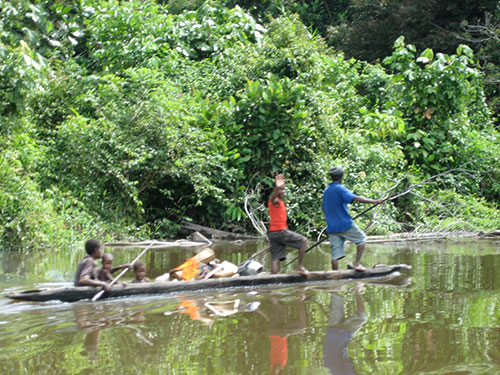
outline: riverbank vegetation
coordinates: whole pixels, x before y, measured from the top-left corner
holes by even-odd
[[[59,248],[90,237],[109,239],[176,238],[182,220],[238,232],[255,232],[244,208],[245,202],[265,221],[264,203],[276,173],[286,174],[290,226],[312,236],[322,230],[321,193],[328,183],[327,172],[332,165],[342,165],[348,172],[344,183],[357,194],[377,198],[404,192],[412,185],[411,193],[386,203],[369,227],[373,234],[407,231],[498,230],[500,187],[498,132],[484,93],[484,73],[472,48],[462,43],[452,53],[415,46],[400,36],[391,41],[392,51],[377,63],[349,58],[305,25],[298,15],[290,12],[279,14],[250,12],[227,2],[181,2],[127,1],[32,2],[1,0],[0,69],[0,248],[7,249]],[[361,227],[374,218],[360,217]],[[364,208],[353,205],[353,213]]]

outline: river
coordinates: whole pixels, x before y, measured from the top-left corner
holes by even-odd
[[[404,283],[392,284],[350,281],[238,289],[223,291],[165,295],[70,303],[13,303],[4,297],[7,292],[35,287],[70,285],[77,264],[84,254],[63,251],[44,254],[0,253],[0,374],[345,374],[384,374],[427,375],[500,374],[500,245],[499,241],[473,240],[368,244],[362,260],[364,265],[405,263],[412,266]],[[194,248],[151,249],[143,259],[148,265],[148,276],[152,278],[181,263],[196,252]],[[221,241],[212,246],[218,258],[238,264],[266,244],[257,242],[233,243]],[[321,245],[306,255],[305,266],[310,270],[327,270],[330,262],[328,245]],[[136,248],[108,248],[115,256],[115,265],[130,262],[141,250]],[[354,259],[355,248],[348,244],[346,258],[340,262],[342,268]],[[270,257],[266,254],[257,259],[269,269]],[[281,272],[294,272],[294,263]],[[296,253],[291,250],[287,259],[295,259]],[[123,280],[131,279],[133,274],[127,274]]]

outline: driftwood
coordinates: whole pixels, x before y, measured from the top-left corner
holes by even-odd
[[[404,263],[398,265],[381,265],[369,268],[362,272],[351,270],[327,271],[311,272],[308,277],[297,274],[260,274],[256,276],[246,276],[199,280],[183,282],[175,281],[152,283],[130,284],[126,286],[120,285],[114,286],[110,291],[103,294],[102,298],[109,298],[139,295],[148,295],[181,292],[243,287],[256,287],[270,285],[303,283],[336,280],[357,280],[362,279],[366,281],[383,279],[384,283],[391,279],[398,279],[402,277],[400,271],[406,271],[412,268]],[[85,299],[91,299],[95,294],[97,289],[93,287],[63,287],[59,288],[34,290],[8,294],[7,297],[16,300],[35,301],[40,302],[56,300],[67,302],[72,302]]]
[[[500,236],[500,230],[494,230],[496,231],[485,232],[487,233],[481,232],[480,231],[480,236],[483,237],[488,237],[495,238]]]
[[[130,242],[123,241],[121,242],[113,242],[105,243],[104,246],[109,247],[141,247],[148,246],[153,244],[152,248],[184,247],[208,246],[212,243],[211,241],[207,242],[202,242],[186,240],[178,240],[174,241],[152,241]]]
[[[217,240],[255,240],[260,239],[260,237],[251,235],[241,234],[224,231],[206,227],[196,224],[183,221],[181,224],[181,228],[186,231],[196,231],[212,239]]]
[[[392,234],[385,236],[367,236],[367,243],[375,243],[398,242],[432,241],[438,240],[451,239],[477,238],[480,239],[494,239],[500,237],[500,230],[488,232],[445,232],[423,233],[413,232]]]
[[[180,247],[182,247],[210,246],[214,243],[201,234],[197,232],[193,232],[189,237],[189,239],[181,239],[173,241],[157,241],[153,240],[149,241],[131,242],[126,241],[118,242],[113,242],[105,243],[104,246],[111,247],[140,247],[149,246],[152,244],[152,248]]]

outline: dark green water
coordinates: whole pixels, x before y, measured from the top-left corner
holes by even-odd
[[[4,297],[0,297],[0,374],[376,374],[454,374],[500,374],[500,242],[472,241],[369,245],[363,259],[364,265],[405,263],[413,266],[405,285],[345,282],[249,289],[143,297],[75,303],[11,303]],[[34,287],[66,285],[72,280],[75,268],[83,254],[59,252],[49,254],[0,254],[0,287],[3,295],[9,291]],[[194,255],[193,248],[152,249],[145,257],[151,279]],[[266,244],[247,243],[241,246],[224,242],[213,247],[218,258],[238,264]],[[329,248],[325,246],[314,250],[306,256],[305,266],[311,270],[327,270],[329,263]],[[140,249],[112,249],[116,264],[131,262]],[[347,258],[341,261],[341,268],[354,259],[354,248],[349,246]],[[267,255],[257,259],[268,268],[270,260]],[[281,271],[293,272],[293,264]]]

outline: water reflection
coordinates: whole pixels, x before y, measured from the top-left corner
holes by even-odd
[[[124,327],[133,331],[140,340],[146,344],[151,346],[154,344],[144,336],[141,330],[138,326],[146,322],[145,312],[159,306],[157,305],[149,306],[135,309],[131,309],[130,306],[116,305],[94,304],[86,303],[75,303],[70,306],[74,314],[77,329],[86,333],[83,345],[83,350],[81,354],[86,356],[91,360],[98,360],[98,349],[101,331],[114,327]]]
[[[356,373],[352,360],[348,355],[348,346],[355,335],[367,320],[364,304],[360,292],[364,285],[363,283],[356,283],[354,287],[354,292],[356,303],[356,311],[351,317],[345,318],[344,296],[332,291],[330,298],[330,309],[329,322],[323,349],[323,358],[325,367],[329,369],[333,375],[355,375]]]
[[[279,300],[278,296],[274,295],[269,295],[270,307],[270,312],[267,314],[259,310],[260,313],[264,316],[268,323],[268,331],[270,343],[270,374],[278,374],[282,373],[288,360],[288,340],[290,336],[303,334],[307,328],[305,307],[303,302],[305,298],[304,289],[300,289],[297,294],[295,303],[287,303]],[[296,310],[296,314],[289,309],[290,305]]]
[[[187,314],[193,320],[199,321],[208,326],[212,325],[217,317],[225,317],[242,312],[251,312],[257,310],[260,305],[258,301],[249,302],[245,304],[241,302],[241,299],[221,300],[215,300],[212,298],[190,299],[185,296],[180,297],[180,303],[177,309],[172,311],[165,311],[163,314],[167,316],[178,313]]]
[[[407,263],[413,266],[410,273],[412,283],[388,284],[383,279],[360,286],[351,281],[311,284],[299,286],[274,286],[222,291],[208,290],[177,295],[139,297],[67,304],[50,302],[45,304],[11,303],[5,298],[0,300],[0,374],[76,374],[104,372],[111,374],[201,374],[268,374],[274,370],[283,374],[367,374],[425,375],[448,374],[500,374],[500,272],[500,243],[470,243],[464,244],[452,243],[372,246],[366,260],[389,264]],[[70,253],[54,252],[44,257],[27,254],[20,258],[3,256],[3,260],[23,262],[15,267],[9,264],[0,268],[0,285],[25,289],[59,281],[54,274],[72,270],[63,280],[71,280],[79,255],[72,260]],[[179,264],[188,254],[184,249],[153,252],[155,262],[146,259],[153,275],[158,275],[173,264]],[[256,246],[246,249],[229,247],[216,249],[217,256],[238,264],[257,250]],[[306,267],[317,271],[328,264],[329,254],[317,251],[307,255]],[[117,263],[125,263],[135,256],[137,251],[116,252]],[[267,256],[258,260],[268,266],[271,259]],[[295,264],[286,271],[294,272]]]

